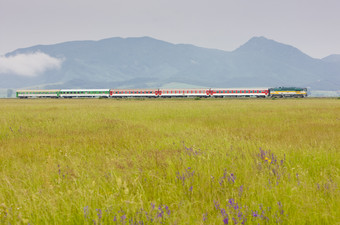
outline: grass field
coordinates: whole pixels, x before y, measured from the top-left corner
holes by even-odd
[[[231,99],[209,99],[197,101],[190,99],[166,100],[58,99],[2,99],[0,103],[0,224],[243,224],[340,224],[340,99]]]

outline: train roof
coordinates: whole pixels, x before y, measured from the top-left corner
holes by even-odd
[[[267,90],[270,88],[264,88],[252,87],[248,88],[244,87],[245,88],[212,88],[210,89],[217,90]]]
[[[17,92],[57,92],[61,90],[59,89],[21,89],[19,90],[15,91]]]
[[[62,89],[59,91],[66,92],[71,92],[86,91],[108,91],[111,89]]]

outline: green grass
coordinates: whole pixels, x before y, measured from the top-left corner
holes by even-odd
[[[56,99],[0,100],[0,224],[143,224],[224,224],[228,218],[229,224],[245,222],[245,224],[340,224],[340,192],[340,101],[336,99],[248,99],[203,99],[199,101],[192,99],[164,100]]]

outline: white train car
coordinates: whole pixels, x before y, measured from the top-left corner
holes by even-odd
[[[210,95],[209,89],[161,89],[158,91],[160,91],[159,95],[162,97],[206,97]]]
[[[101,98],[99,97],[108,98],[110,95],[110,90],[108,89],[64,89],[60,90],[60,97],[65,98]]]
[[[215,88],[210,90],[211,94],[211,96],[220,97],[267,97],[269,94],[268,88]]]
[[[111,89],[110,92],[110,97],[114,98],[137,97],[158,97],[160,92],[159,91],[158,89]]]

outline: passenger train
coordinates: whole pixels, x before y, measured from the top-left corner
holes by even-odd
[[[114,98],[141,97],[145,98],[158,97],[168,98],[175,97],[247,97],[256,97],[260,98],[271,97],[300,97],[302,98],[307,96],[307,88],[287,87],[280,87],[276,88],[215,88],[179,89],[175,88],[167,89],[95,89],[72,89],[26,90],[16,90],[16,98]]]

